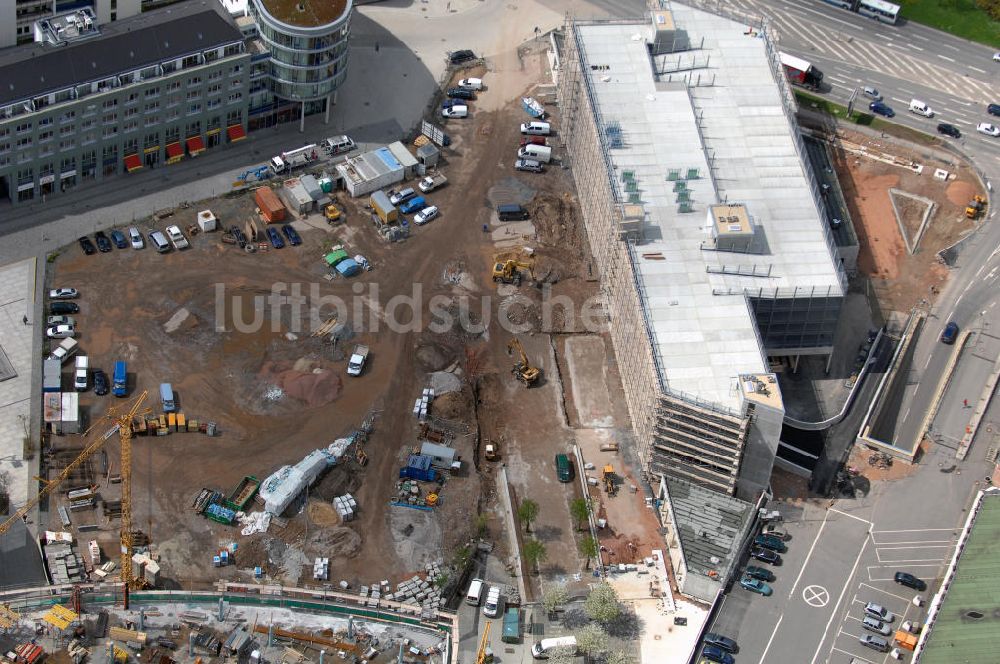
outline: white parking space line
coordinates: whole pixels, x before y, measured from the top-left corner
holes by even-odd
[[[895,598],[909,605],[910,599],[881,589],[863,582],[859,583],[859,587],[863,587],[868,588],[872,590]]]
[[[854,662],[862,662],[866,664],[876,664],[876,663],[862,657],[860,657],[848,651],[843,650],[838,648],[833,648],[832,651],[835,652],[840,652],[850,657],[852,657]]]
[[[778,620],[765,648],[764,648],[761,659],[759,664],[764,664],[766,660],[767,653],[771,645],[774,640],[777,630],[780,625],[783,618],[783,614]]]
[[[988,73],[984,70],[970,65],[968,68],[977,72],[985,74]]]
[[[957,528],[952,527],[950,528],[931,528],[909,529],[905,529],[887,530],[885,529],[873,531],[873,535],[876,535],[884,533],[893,533],[916,532],[948,531],[955,531]]]
[[[939,562],[944,560],[944,556],[917,558],[895,558],[882,560],[882,556],[876,552],[880,562],[888,563],[903,564],[922,562]]]
[[[838,615],[839,608],[849,585],[845,583],[830,616],[821,639],[817,646],[816,650],[810,664],[815,664],[826,639],[834,619]],[[848,580],[853,579],[863,554],[868,544],[870,538],[866,538],[860,550],[849,575]]]
[[[876,545],[880,548],[912,548],[903,546],[897,547],[890,545],[905,545],[928,546],[949,546],[954,544],[954,540],[949,539],[941,540],[929,540],[925,541],[917,540],[903,541],[879,542],[873,538]]]
[[[827,511],[836,513],[859,521],[866,524],[872,525],[872,522],[857,516],[838,510],[834,508],[831,508]]]
[[[941,54],[937,54],[937,57],[951,62],[955,62],[955,59],[952,58]]]

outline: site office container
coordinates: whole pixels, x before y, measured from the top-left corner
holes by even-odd
[[[273,223],[285,221],[286,215],[286,209],[278,197],[270,187],[260,187],[255,190],[254,196],[256,204],[259,210],[261,215],[267,223]]]

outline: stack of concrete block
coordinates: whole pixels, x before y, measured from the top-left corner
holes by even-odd
[[[333,505],[344,523],[355,519],[358,507],[355,498],[349,493],[342,496],[335,497],[333,501]]]
[[[82,560],[73,546],[67,543],[55,543],[45,545],[44,549],[47,565],[54,584],[63,584],[86,580],[86,571]]]
[[[313,575],[314,580],[327,580],[329,573],[329,558],[323,557],[318,557],[314,558]]]
[[[423,421],[427,419],[431,404],[434,398],[434,390],[431,388],[424,388],[421,397],[415,400],[413,411],[414,416]]]
[[[396,585],[396,592],[392,594],[391,598],[398,602],[409,605],[416,611],[429,610],[433,611],[440,607],[444,606],[445,602],[438,587],[429,576],[425,579],[417,575]],[[438,567],[435,578],[441,575]]]

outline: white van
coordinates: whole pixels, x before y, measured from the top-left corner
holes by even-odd
[[[82,355],[77,355],[75,362],[75,369],[74,388],[78,391],[85,391],[88,386],[88,380],[89,360],[88,356]]]
[[[331,155],[335,155],[351,151],[356,147],[355,142],[349,137],[345,135],[331,137],[324,140],[320,146]]]
[[[472,606],[479,606],[484,587],[484,580],[475,577],[471,582],[465,597],[465,602]]]
[[[572,649],[575,653],[577,646],[577,642],[574,635],[561,637],[544,639],[535,643],[532,648],[531,652],[533,657],[537,659],[547,659],[551,650],[558,648]]]
[[[545,122],[533,121],[534,122],[524,123],[520,125],[520,132],[524,135],[536,135],[547,136],[551,134],[551,128],[550,124]]]
[[[912,112],[929,118],[934,116],[934,110],[925,103],[916,99],[912,99],[909,104],[909,110]]]
[[[501,605],[502,601],[500,593],[500,588],[497,586],[492,586],[489,590],[483,608],[483,615],[489,618],[496,618],[501,612]]]
[[[518,157],[521,159],[528,159],[545,163],[551,162],[552,151],[551,147],[529,144],[518,149]]]

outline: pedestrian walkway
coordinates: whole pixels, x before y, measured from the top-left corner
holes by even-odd
[[[767,16],[779,39],[779,46],[791,36],[810,45],[811,50],[834,59],[942,91],[958,98],[984,104],[994,102],[995,85],[975,77],[964,71],[960,72],[914,53],[912,49],[923,50],[915,44],[896,44],[888,40],[879,44],[859,37],[861,33],[856,34],[848,22],[842,30],[830,30],[815,23],[814,19],[794,7],[783,7],[778,11],[759,0],[728,0],[732,6],[742,11]],[[794,53],[809,60],[808,54]],[[886,31],[894,30],[892,26],[885,26]],[[825,72],[829,79],[832,72]]]
[[[27,500],[29,483],[31,475],[29,462],[24,460],[24,439],[32,430],[30,418],[33,372],[40,371],[41,365],[33,349],[37,335],[44,333],[44,321],[35,321],[35,259],[27,259],[0,268],[0,349],[9,362],[13,375],[0,381],[0,474],[5,474],[8,482],[7,490],[13,509],[19,508]],[[37,448],[37,434],[33,444]]]

